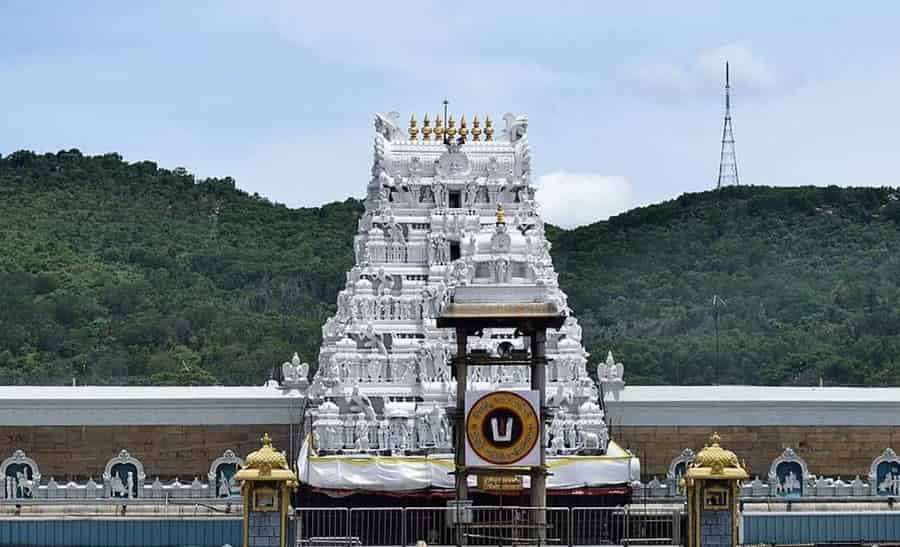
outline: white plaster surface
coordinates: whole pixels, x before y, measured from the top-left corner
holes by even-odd
[[[735,425],[758,426],[762,425],[803,426],[834,425],[900,425],[900,388],[789,387],[755,386],[727,386],[629,386],[622,390],[617,399],[608,398],[607,406],[612,424],[624,426],[698,426]]]

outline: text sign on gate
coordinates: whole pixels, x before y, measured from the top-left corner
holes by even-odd
[[[523,476],[514,475],[504,476],[485,475],[478,477],[478,486],[482,491],[491,492],[518,492],[524,489]]]
[[[539,409],[539,394],[535,389],[526,391],[470,391],[466,393],[466,465],[473,467],[536,466],[540,465],[541,435],[541,423]]]

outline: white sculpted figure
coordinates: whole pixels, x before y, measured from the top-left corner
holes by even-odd
[[[793,471],[790,471],[784,479],[778,486],[777,489],[784,494],[789,494],[796,491],[800,491],[801,484],[796,475]]]
[[[439,407],[434,406],[428,416],[428,424],[433,442],[435,448],[443,448],[448,446],[448,426],[445,414]]]
[[[301,361],[297,352],[295,352],[292,357],[291,360],[282,364],[282,373],[285,383],[301,383],[307,381],[309,369],[309,364]]]
[[[358,386],[353,386],[352,390],[349,393],[345,392],[345,400],[353,405],[351,408],[355,407],[358,412],[362,412],[368,420],[375,420],[375,412],[371,401],[368,396],[362,393],[361,392]]]
[[[877,486],[880,491],[889,493],[892,495],[900,495],[900,475],[895,475],[889,471],[885,476],[884,480]]]
[[[565,448],[565,444],[563,420],[565,413],[560,411],[553,419],[550,424],[549,433],[550,438],[549,445],[549,454],[554,455],[559,454]]]
[[[397,243],[405,244],[406,240],[404,235],[403,228],[395,219],[393,216],[388,218],[387,225],[390,238],[392,242]]]
[[[389,424],[388,420],[385,419],[378,422],[378,449],[383,450],[388,449],[390,444],[390,439]]]
[[[376,294],[379,296],[383,295],[385,291],[390,291],[393,284],[393,276],[385,272],[384,268],[379,268],[374,278],[375,284],[377,285],[376,290]]]
[[[423,318],[434,318],[440,313],[442,304],[444,297],[445,288],[443,284],[431,285],[427,286],[422,289],[422,305],[423,309],[422,314]]]
[[[504,256],[500,256],[495,259],[493,263],[494,269],[494,281],[497,283],[510,283],[510,259]]]
[[[226,497],[230,496],[231,486],[230,482],[224,475],[220,475],[220,481],[218,491],[217,493],[218,497]]]
[[[113,497],[129,497],[129,492],[126,487],[121,478],[118,474],[113,474],[110,478],[110,487],[111,493]]]
[[[442,208],[447,206],[447,197],[448,195],[446,185],[440,182],[433,182],[432,188],[435,206],[438,208]]]
[[[368,439],[369,426],[364,416],[360,414],[355,424],[355,439],[354,446],[355,450],[362,452],[367,452],[369,449],[369,437]],[[372,416],[374,417],[374,412]]]
[[[503,115],[503,119],[506,123],[506,127],[505,132],[511,142],[515,143],[527,134],[528,119],[526,115],[521,115],[517,116],[510,113]]]
[[[387,355],[387,350],[383,340],[383,334],[375,332],[373,323],[370,322],[361,336],[362,344],[364,348],[377,349],[382,355]]]
[[[473,180],[466,184],[465,189],[465,206],[470,208],[474,207],[477,201],[478,197],[478,192],[479,190],[475,180]]]

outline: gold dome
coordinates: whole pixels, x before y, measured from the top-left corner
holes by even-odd
[[[277,451],[272,445],[272,440],[268,433],[265,433],[261,440],[263,446],[259,449],[249,454],[246,459],[245,469],[258,469],[262,474],[266,474],[275,469],[289,469],[286,458],[283,452]]]
[[[710,468],[714,474],[721,474],[723,470],[728,468],[737,469],[742,469],[737,457],[733,452],[722,448],[719,443],[721,439],[718,433],[713,433],[710,438],[710,445],[704,447],[695,457],[692,467],[703,467]]]

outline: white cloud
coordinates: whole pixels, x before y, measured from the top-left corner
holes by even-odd
[[[543,218],[550,223],[566,228],[571,228],[603,220],[627,210],[632,206],[632,185],[625,177],[600,175],[591,173],[571,173],[564,171],[557,171],[539,177],[537,184],[537,198]]]
[[[631,76],[638,84],[642,90],[666,102],[690,100],[707,97],[711,91],[719,92],[724,84],[724,73],[726,60],[730,65],[732,86],[744,97],[757,96],[773,92],[780,86],[775,68],[759,55],[753,52],[748,44],[740,43],[732,43],[698,53],[694,60],[680,63],[652,63],[637,67],[631,71]]]

